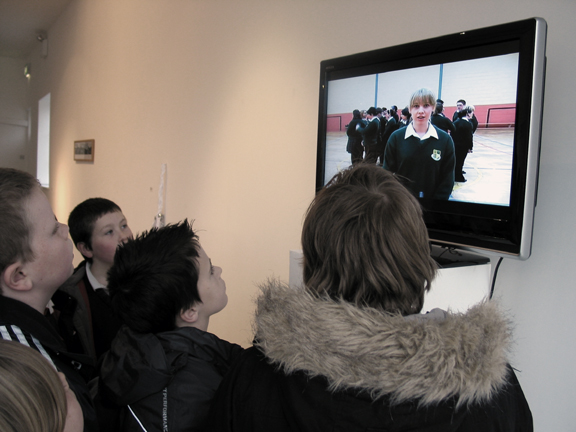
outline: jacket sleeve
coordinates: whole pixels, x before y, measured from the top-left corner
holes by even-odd
[[[455,128],[454,124],[450,119],[446,118],[446,122],[447,126],[450,131],[451,134],[454,134],[455,130]]]
[[[476,432],[495,432],[504,431],[527,432],[533,432],[533,418],[527,401],[512,367],[508,365],[508,373],[507,382],[503,388],[499,389],[489,401],[478,406],[470,409],[463,422],[458,429],[459,431]]]
[[[2,325],[0,328],[0,337],[5,340],[8,340],[20,343],[29,347],[37,351],[57,370],[58,370],[52,359],[40,341],[35,338],[30,334],[22,330],[19,326],[15,325]]]
[[[257,385],[258,379],[252,379],[260,376],[253,367],[255,347],[247,350],[243,350],[240,356],[221,382],[212,402],[209,414],[209,426],[208,430],[212,432],[226,432],[252,430],[247,419],[251,417],[252,411],[252,388]]]
[[[455,173],[454,175],[455,165],[455,154],[453,141],[451,137],[447,136],[448,141],[447,141],[440,171],[440,176],[438,185],[434,194],[434,199],[447,200],[452,192],[454,185]]]
[[[383,168],[393,173],[397,171],[398,167],[397,140],[398,134],[392,133],[385,148],[385,151],[383,164]]]

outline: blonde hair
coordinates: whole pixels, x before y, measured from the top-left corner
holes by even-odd
[[[65,426],[67,411],[66,395],[61,381],[54,367],[38,352],[17,342],[0,339],[0,430],[4,432],[62,432]]]
[[[417,103],[426,103],[433,107],[436,105],[436,97],[434,93],[430,90],[426,88],[422,88],[416,91],[411,95],[409,107],[411,108]]]

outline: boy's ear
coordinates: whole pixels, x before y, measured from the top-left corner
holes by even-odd
[[[199,316],[198,312],[199,312],[197,307],[198,306],[194,305],[189,308],[180,312],[179,318],[186,324],[192,324],[198,321]]]
[[[17,291],[28,291],[33,287],[32,281],[27,275],[25,268],[21,262],[17,261],[7,267],[2,274],[2,285],[12,290]]]
[[[76,246],[82,255],[88,258],[92,258],[93,257],[93,253],[91,249],[83,242],[79,242]]]

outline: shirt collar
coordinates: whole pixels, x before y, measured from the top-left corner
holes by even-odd
[[[92,273],[91,270],[91,264],[90,262],[86,262],[86,274],[88,279],[94,290],[100,289],[104,289],[107,293],[108,291],[107,286],[104,285],[100,283]]]
[[[419,136],[414,129],[413,125],[411,122],[406,128],[405,136],[404,138],[406,139],[410,137],[410,136],[414,136],[422,141],[431,137],[438,139],[438,135],[436,129],[432,126],[430,122],[428,122],[428,128],[424,136],[422,137]]]

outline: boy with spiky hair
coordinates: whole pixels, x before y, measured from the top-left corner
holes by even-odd
[[[58,222],[37,180],[28,173],[8,168],[0,168],[0,265],[0,338],[8,340],[13,340],[37,350],[59,371],[65,375],[83,410],[85,431],[97,431],[98,427],[94,407],[90,398],[86,382],[93,368],[93,361],[88,357],[69,353],[49,320],[44,314],[50,298],[58,288],[72,273],[73,247],[68,235],[68,226]]]
[[[434,93],[427,89],[418,89],[412,96],[410,102],[410,112],[412,120],[409,125],[396,131],[390,136],[385,151],[383,168],[388,170],[404,178],[408,188],[416,197],[425,199],[448,200],[452,191],[454,184],[455,151],[452,139],[447,133],[437,128],[429,122],[436,103]]]
[[[222,340],[207,331],[210,317],[224,308],[227,303],[226,286],[221,277],[222,269],[212,264],[188,221],[152,229],[125,243],[118,249],[108,280],[113,308],[124,323],[113,343],[110,352],[103,357],[100,375],[100,396],[106,401],[121,407],[119,430],[126,431],[157,430],[203,430],[212,398],[222,378],[233,361],[244,350],[239,346]]]
[[[58,311],[58,328],[69,349],[74,352],[88,354],[96,361],[108,350],[121,325],[121,321],[113,314],[107,287],[107,274],[113,263],[115,253],[118,246],[133,236],[132,232],[123,213],[117,204],[105,198],[90,198],[77,205],[69,215],[68,223],[72,239],[77,248],[85,259],[75,270],[73,275],[53,297],[54,308]]]

